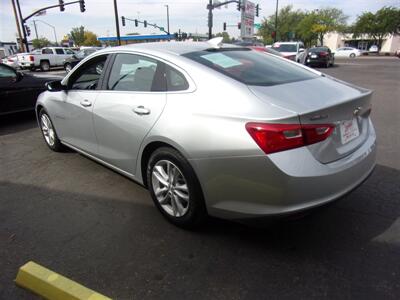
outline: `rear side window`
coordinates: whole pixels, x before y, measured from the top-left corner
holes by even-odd
[[[163,69],[164,65],[160,62],[154,59],[148,57],[132,54],[117,54],[112,67],[107,85],[108,90],[125,91],[140,91],[144,92],[157,91],[165,91],[166,88]]]
[[[167,65],[166,68],[167,88],[168,91],[179,91],[186,90],[190,87],[185,77],[182,73],[171,67]]]
[[[42,50],[42,54],[53,54],[53,50],[48,48],[46,48]]]
[[[239,49],[232,48],[230,49],[206,50],[188,53],[183,55],[184,56],[221,73],[248,85],[265,86],[269,86],[317,78],[317,75],[301,67],[272,55],[269,55],[248,49],[239,48]]]
[[[64,54],[64,53],[63,49],[55,49],[57,55],[58,54]]]

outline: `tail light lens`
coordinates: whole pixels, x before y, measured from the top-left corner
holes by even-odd
[[[29,59],[32,63],[34,60],[34,56],[29,56]]]
[[[310,125],[292,124],[278,124],[256,123],[251,122],[246,124],[246,129],[250,135],[262,150],[267,154],[273,153],[300,147],[323,141],[331,135],[335,126],[332,124],[314,124]]]
[[[328,52],[319,52],[320,57],[324,57],[328,56]]]

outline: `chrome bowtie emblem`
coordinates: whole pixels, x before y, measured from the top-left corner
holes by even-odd
[[[362,109],[362,107],[360,106],[356,108],[355,108],[353,112],[354,117],[355,116],[358,116]]]

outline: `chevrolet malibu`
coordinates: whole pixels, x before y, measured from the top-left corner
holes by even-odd
[[[328,203],[339,198],[361,184],[374,169],[377,139],[369,116],[371,111],[371,91],[333,78],[277,56],[258,52],[247,48],[221,44],[217,39],[208,42],[174,42],[131,45],[101,50],[84,59],[61,81],[54,81],[47,85],[48,90],[39,96],[36,108],[38,120],[45,142],[51,150],[60,151],[68,147],[132,179],[148,188],[155,205],[168,220],[178,226],[191,227],[200,223],[208,215],[230,219],[242,219],[292,214]]]

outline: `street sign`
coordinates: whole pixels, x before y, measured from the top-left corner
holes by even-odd
[[[254,25],[254,29],[255,27],[258,31],[262,26],[263,25],[259,23],[255,23]]]
[[[242,11],[241,18],[241,38],[252,38],[254,35],[254,28],[255,8],[255,4],[252,2],[247,0],[243,0],[242,3],[242,8],[241,13]]]
[[[160,27],[160,29],[159,27],[160,31],[165,31],[164,28],[165,27]]]

